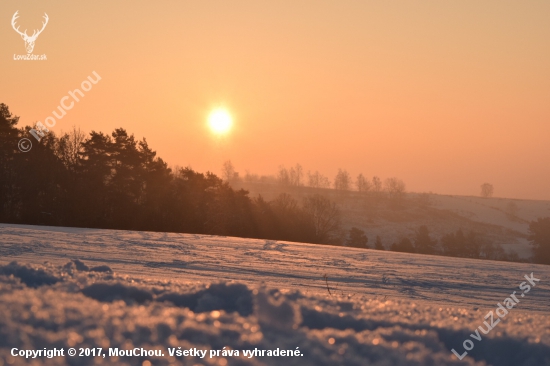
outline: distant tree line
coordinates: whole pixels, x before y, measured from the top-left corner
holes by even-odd
[[[188,168],[171,169],[149,146],[146,139],[138,141],[123,128],[115,129],[110,135],[93,131],[87,136],[77,129],[58,137],[52,133],[47,134],[26,153],[18,150],[18,139],[28,136],[29,127],[17,129],[19,118],[11,113],[6,105],[0,103],[0,222],[63,226],[198,233],[328,244],[338,244],[340,239],[340,214],[334,202],[319,194],[309,195],[299,202],[285,193],[268,203],[260,196],[252,199],[245,190],[235,190],[224,180],[209,172],[203,174]],[[232,165],[226,164],[223,173],[226,180],[234,179],[237,175]],[[301,170],[293,170],[286,178],[292,183],[301,177]]]
[[[17,128],[19,118],[11,113],[5,103],[0,105],[0,222],[44,225],[196,233],[338,245],[368,248],[369,239],[363,230],[352,228],[347,235],[342,228],[340,212],[334,202],[321,194],[309,194],[299,201],[284,193],[269,202],[259,196],[252,199],[245,190],[235,190],[228,183],[239,176],[230,162],[224,164],[223,179],[209,172],[200,173],[188,168],[171,169],[149,146],[145,139],[138,141],[123,128],[115,129],[110,135],[93,131],[88,136],[76,129],[59,137],[52,133],[47,134],[26,154],[18,150],[18,139],[28,136],[30,127]],[[415,253],[448,255],[461,257],[517,260],[517,254],[508,254],[500,247],[485,242],[480,235],[472,231],[466,233],[461,230],[444,235],[439,241],[432,239],[427,226],[420,226],[412,238],[404,238],[390,246],[390,250]],[[535,262],[550,264],[550,218],[541,218],[529,224]],[[382,182],[375,176],[370,182],[360,174],[355,183],[360,192],[382,192]],[[298,165],[278,175],[279,179],[290,184],[301,185],[304,178],[302,167]],[[384,181],[384,189],[389,197],[400,198],[405,192],[405,184],[395,177]],[[348,190],[351,184],[347,171],[339,170],[336,179],[338,189]],[[307,173],[308,182],[321,186],[326,185],[327,179],[317,172]],[[385,249],[381,237],[376,237],[373,244],[375,249]],[[517,212],[517,207],[510,207],[510,214]]]
[[[227,183],[236,183],[242,181],[249,183],[264,183],[279,184],[286,187],[298,187],[305,186],[313,188],[330,188],[342,192],[354,190],[364,194],[372,194],[377,197],[385,192],[392,202],[397,202],[403,200],[406,193],[406,185],[402,180],[395,177],[388,178],[382,181],[379,177],[375,176],[370,180],[361,173],[354,180],[347,170],[343,169],[339,169],[332,183],[329,178],[317,171],[313,172],[309,171],[304,175],[303,167],[299,164],[289,168],[280,165],[276,176],[261,176],[247,171],[244,177],[241,177],[230,160],[223,163],[222,170],[222,176]]]
[[[481,235],[471,230],[466,233],[461,229],[444,235],[438,240],[431,238],[428,226],[422,225],[416,231],[412,238],[404,237],[390,246],[389,251],[411,253],[440,255],[454,257],[485,259],[505,261],[520,261],[518,254],[514,251],[507,253],[501,245],[496,245],[483,239]],[[533,262],[543,264],[550,264],[550,216],[530,223],[530,238],[533,251]],[[346,246],[368,249],[368,238],[363,230],[354,227],[349,230],[346,242]],[[380,237],[376,235],[376,239],[373,249],[386,250]]]

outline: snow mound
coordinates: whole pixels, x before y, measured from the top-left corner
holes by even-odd
[[[23,266],[20,265],[16,262],[12,262],[5,266],[0,266],[0,275],[13,276],[17,278],[26,285],[30,287],[38,287],[44,285],[51,285],[56,283],[60,280],[58,278],[49,274],[42,269],[35,269],[31,267]]]
[[[88,297],[103,302],[112,302],[116,300],[123,300],[128,303],[132,303],[134,302],[140,304],[153,299],[151,292],[131,286],[126,286],[119,283],[110,284],[106,283],[95,283],[82,289],[82,293]]]
[[[174,293],[167,293],[162,295],[157,298],[158,301],[165,301],[173,303],[175,306],[188,308],[195,312],[199,313],[217,310],[223,310],[227,312],[237,312],[243,316],[249,316],[252,312],[253,302],[252,293],[245,284],[232,284],[220,283],[211,285],[207,288],[193,293],[184,294]]]
[[[73,259],[72,261],[67,263],[64,267],[65,269],[69,270],[73,268],[73,266],[76,270],[81,271],[100,272],[104,272],[113,273],[112,269],[108,266],[104,265],[96,266],[91,268],[89,267],[80,260],[78,259]]]
[[[550,317],[546,314],[524,312],[516,308],[479,342],[469,336],[481,323],[486,312],[476,309],[414,303],[403,299],[379,300],[362,295],[356,296],[305,295],[301,291],[259,287],[234,282],[206,283],[147,280],[105,272],[91,272],[86,264],[78,260],[60,266],[49,265],[35,266],[13,263],[0,268],[0,364],[17,365],[29,364],[32,360],[10,355],[11,348],[37,350],[47,348],[102,348],[106,353],[109,348],[162,350],[162,356],[128,356],[35,358],[32,365],[251,365],[304,365],[309,366],[348,365],[352,366],[449,365],[541,366],[550,364]],[[258,352],[252,357],[243,356],[243,351],[277,350],[299,350],[300,356],[285,357],[277,356],[269,357]],[[473,340],[475,346],[462,361],[452,354],[451,349],[461,349],[465,339]],[[208,350],[207,355],[170,356],[168,349],[184,349]],[[221,350],[240,350],[239,356],[208,356],[211,350]]]

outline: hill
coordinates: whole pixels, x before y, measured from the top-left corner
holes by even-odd
[[[261,195],[267,200],[273,199],[282,193],[287,193],[298,199],[316,193],[324,194],[337,203],[342,213],[343,228],[348,230],[353,226],[365,231],[369,239],[369,244],[372,248],[376,235],[380,236],[386,248],[404,237],[412,238],[420,225],[427,225],[433,238],[438,239],[461,228],[465,231],[473,230],[480,234],[485,242],[500,245],[509,253],[516,252],[520,258],[527,259],[533,254],[527,238],[529,234],[529,223],[537,218],[550,216],[550,201],[544,201],[496,198],[485,198],[469,196],[443,195],[428,193],[407,193],[402,201],[397,205],[393,203],[383,194],[377,195],[373,193],[362,194],[355,191],[338,191],[330,189],[285,186],[269,183],[254,183],[241,181],[232,183],[233,188],[248,190],[251,197]]]

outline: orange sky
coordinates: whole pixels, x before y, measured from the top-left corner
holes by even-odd
[[[108,132],[122,126],[140,138],[144,137],[170,165],[189,165],[200,171],[219,171],[224,160],[230,159],[242,174],[246,169],[259,174],[274,174],[279,166],[301,163],[305,170],[318,170],[333,178],[338,168],[346,168],[350,173],[403,178],[409,190],[451,194],[479,194],[481,182],[493,183],[496,196],[550,200],[550,1],[440,1],[370,1],[364,0],[321,2],[316,0],[280,1],[173,1],[155,2],[115,1],[74,2],[56,1],[5,1],[0,2],[1,69],[0,100],[21,118],[22,126],[46,119],[64,96],[95,71],[103,78],[52,130],[58,133],[74,125],[86,131],[97,130]],[[13,54],[26,54],[22,39],[11,27],[10,20],[19,9],[21,30],[39,28],[45,11],[51,21],[37,40],[34,54],[47,54],[48,61],[14,61]],[[210,110],[223,105],[231,112],[236,123],[230,135],[218,139],[207,129],[206,118]]]

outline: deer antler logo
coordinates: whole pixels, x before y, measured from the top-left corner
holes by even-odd
[[[48,23],[49,19],[48,15],[45,13],[44,17],[45,21],[42,24],[42,30],[34,30],[33,34],[30,36],[27,35],[26,30],[23,32],[19,31],[19,27],[16,27],[16,21],[19,17],[18,14],[18,10],[13,16],[11,23],[13,28],[17,33],[21,35],[25,43],[25,47],[28,54],[32,53],[34,48],[36,39],[42,32],[45,28]]]

